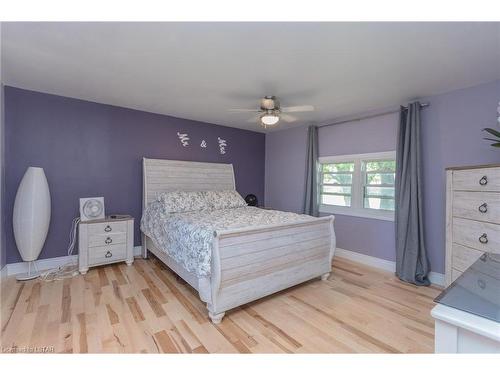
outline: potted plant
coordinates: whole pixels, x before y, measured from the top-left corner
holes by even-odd
[[[491,146],[500,148],[500,131],[496,130],[492,128],[486,128],[482,130],[485,131],[495,138],[485,138],[483,139],[487,140],[495,142],[491,144]],[[497,110],[497,121],[500,125],[500,101]]]

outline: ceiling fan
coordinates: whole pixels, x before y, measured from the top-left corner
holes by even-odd
[[[287,113],[300,112],[305,112],[314,111],[314,107],[311,105],[305,105],[286,107],[281,107],[278,99],[274,96],[266,96],[260,100],[260,109],[230,109],[227,111],[237,113],[254,112],[258,113],[247,121],[250,122],[254,122],[260,120],[261,125],[266,128],[277,124],[281,119],[286,122],[293,122],[297,120],[297,118]]]

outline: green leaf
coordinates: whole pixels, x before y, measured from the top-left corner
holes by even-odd
[[[491,141],[498,142],[500,141],[499,139],[487,138],[483,138],[483,140],[487,140]]]
[[[495,136],[500,138],[500,132],[494,129],[490,128],[486,128],[482,130],[485,131]]]
[[[500,148],[500,142],[495,143],[491,144],[491,146],[495,147]]]

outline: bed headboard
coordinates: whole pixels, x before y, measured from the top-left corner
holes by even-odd
[[[234,172],[232,164],[212,163],[185,161],[154,159],[143,158],[143,211],[149,203],[156,199],[157,194],[168,191],[181,190],[187,191],[210,190],[235,190],[235,185]]]

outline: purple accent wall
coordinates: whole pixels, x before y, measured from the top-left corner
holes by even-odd
[[[432,104],[423,111],[422,141],[423,147],[423,183],[425,239],[432,271],[444,273],[445,235],[445,168],[450,166],[483,164],[500,162],[500,150],[491,148],[487,142],[482,140],[483,134],[480,129],[495,124],[497,106],[500,99],[500,80],[490,83],[422,99],[423,103],[428,101]],[[266,135],[266,205],[271,207],[301,212],[304,188],[306,130],[302,128],[275,132]],[[319,132],[319,152],[321,156],[387,151],[395,149],[398,121],[398,114],[383,116],[321,128]],[[389,260],[395,261],[394,222],[340,215],[336,215],[336,228],[338,247]]]
[[[303,207],[303,197],[305,186],[305,161],[307,128],[296,128],[288,130],[266,134],[266,205],[270,207],[297,212],[301,212]],[[397,113],[369,119],[320,128],[318,132],[319,140],[319,156],[330,156],[395,150],[398,118]],[[335,215],[335,225],[338,247],[385,259],[394,260],[394,222],[362,218],[344,215]]]
[[[46,258],[66,255],[71,220],[79,215],[78,198],[104,195],[106,213],[128,213],[135,217],[135,245],[140,245],[139,223],[141,214],[142,184],[142,157],[212,162],[233,163],[237,190],[244,196],[249,193],[255,193],[260,201],[264,202],[264,172],[265,134],[112,106],[14,88],[5,87],[5,107],[6,171],[5,229],[7,249],[7,263],[21,261],[13,236],[12,223],[13,204],[18,185],[27,167],[36,166],[44,168],[50,186],[52,201],[52,217],[48,236],[40,258]],[[189,133],[190,147],[182,147],[177,136],[177,131]],[[228,143],[225,156],[220,154],[217,144],[217,136],[226,139]],[[199,146],[204,138],[209,146],[205,150]]]
[[[303,199],[305,187],[306,140],[307,136],[307,128],[302,127],[292,129],[283,131],[279,131],[266,134],[265,169],[265,198],[266,206],[287,211],[298,212],[302,212],[303,208]]]
[[[430,107],[422,111],[422,131],[423,179],[424,183],[423,191],[425,234],[425,239],[432,269],[438,272],[444,272],[445,236],[445,168],[453,166],[476,165],[500,162],[500,149],[491,147],[489,142],[482,139],[486,134],[481,131],[484,127],[496,127],[496,109],[500,100],[500,80],[494,82],[422,99],[431,103]]]
[[[397,113],[393,113],[368,119],[344,123],[332,126],[323,127],[318,130],[319,142],[319,156],[330,156],[367,153],[373,152],[392,151],[396,149],[398,120],[399,118]]]
[[[389,151],[396,151],[398,121],[400,116],[396,113],[359,120],[320,128],[318,132],[319,138],[319,156],[330,156]],[[387,260],[395,260],[394,223],[389,221],[380,220],[343,215],[335,215],[335,225],[338,247]]]
[[[5,135],[4,116],[4,85],[0,82],[0,233],[0,271],[6,264],[7,257],[6,254],[6,249],[5,232],[3,228],[5,220],[4,217],[3,208],[5,205],[5,140],[4,133]]]

